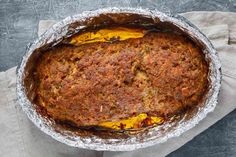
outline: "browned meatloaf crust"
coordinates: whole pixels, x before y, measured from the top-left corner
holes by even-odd
[[[166,32],[150,32],[142,38],[110,43],[94,43],[77,46],[63,45],[57,46],[43,53],[41,59],[37,62],[36,75],[38,80],[37,95],[37,103],[46,109],[48,115],[57,120],[65,121],[69,121],[78,126],[97,125],[102,122],[115,121],[138,115],[142,113],[146,113],[151,116],[168,116],[182,112],[187,108],[197,105],[202,98],[207,88],[208,82],[208,67],[201,50],[190,40],[184,36]]]

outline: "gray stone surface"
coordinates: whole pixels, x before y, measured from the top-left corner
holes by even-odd
[[[25,50],[26,45],[37,37],[37,28],[39,20],[46,19],[53,19],[60,20],[70,15],[80,13],[86,10],[92,10],[105,7],[132,7],[155,8],[165,12],[180,13],[190,11],[208,10],[209,11],[231,11],[236,12],[236,0],[168,0],[70,0],[72,1],[64,0],[0,0],[0,71],[6,70],[11,67],[17,65]],[[234,111],[204,132],[199,135],[179,149],[169,155],[169,157],[178,157],[187,156],[196,157],[200,156],[211,157],[236,157],[236,111]]]

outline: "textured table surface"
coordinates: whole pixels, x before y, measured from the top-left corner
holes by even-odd
[[[191,11],[229,11],[236,12],[236,0],[180,0],[112,0],[51,0],[0,0],[0,72],[17,65],[25,50],[26,45],[37,37],[37,31],[38,21],[44,19],[52,19],[59,20],[64,18],[67,16],[79,13],[83,11],[96,9],[106,7],[132,7],[155,8],[161,11],[166,12],[179,13]],[[195,157],[202,156],[209,157],[236,157],[236,111],[234,111],[228,115],[217,123],[199,135],[179,149],[169,155],[169,157],[177,157],[188,156]]]

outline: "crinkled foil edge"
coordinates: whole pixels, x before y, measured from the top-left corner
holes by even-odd
[[[196,125],[207,116],[207,114],[213,111],[217,103],[221,82],[221,65],[216,51],[206,36],[202,33],[193,25],[184,18],[182,16],[165,14],[156,10],[137,8],[106,8],[98,10],[83,12],[84,13],[68,17],[60,22],[56,23],[41,36],[31,44],[28,47],[17,70],[17,99],[23,110],[31,121],[42,131],[56,140],[71,146],[76,147],[96,150],[119,151],[129,151],[150,146],[164,142],[173,137],[179,136]],[[25,92],[25,88],[23,84],[23,79],[25,74],[24,71],[26,64],[29,58],[34,51],[36,49],[47,43],[54,43],[54,45],[61,41],[63,36],[67,36],[69,25],[76,21],[82,21],[92,17],[96,17],[100,14],[105,14],[108,13],[132,13],[153,18],[159,18],[161,22],[165,21],[170,22],[186,32],[192,37],[201,41],[206,47],[204,51],[205,57],[209,60],[210,72],[209,78],[211,82],[211,86],[207,95],[208,99],[205,101],[205,105],[198,110],[197,114],[188,120],[180,120],[177,125],[171,126],[174,124],[165,124],[164,126],[151,128],[146,134],[141,135],[142,137],[135,136],[128,139],[103,139],[96,136],[90,137],[82,137],[74,135],[65,131],[63,134],[55,130],[52,126],[53,121],[49,121],[38,114],[32,104],[27,97]],[[160,129],[167,128],[172,128],[171,131],[166,130],[165,134],[160,134]],[[79,26],[78,30],[87,26]]]

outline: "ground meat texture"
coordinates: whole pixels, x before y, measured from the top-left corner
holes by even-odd
[[[184,36],[166,32],[150,32],[142,38],[134,39],[111,43],[94,43],[77,46],[63,45],[57,46],[43,53],[36,67],[36,76],[38,84],[36,95],[37,95],[37,104],[44,108],[51,117],[57,120],[64,121],[68,121],[78,126],[98,125],[100,123],[110,121],[117,121],[144,113],[153,116],[168,116],[181,113],[187,108],[196,106],[203,97],[208,85],[207,74],[208,76],[208,66],[200,49],[190,40]]]

